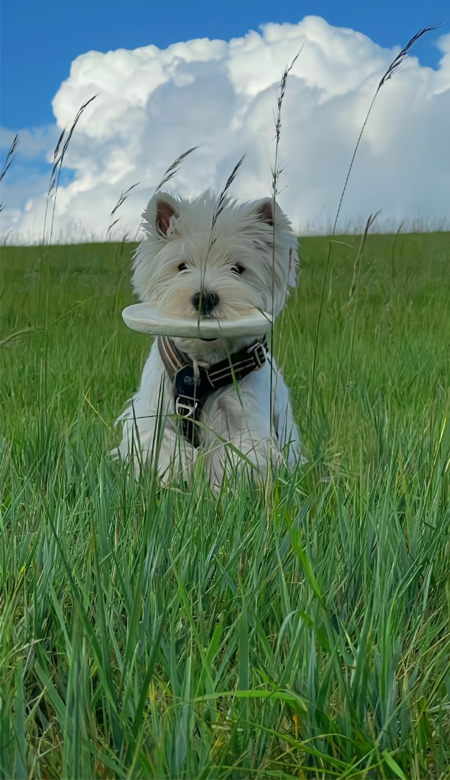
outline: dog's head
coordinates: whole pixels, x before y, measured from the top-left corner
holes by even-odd
[[[297,242],[289,221],[279,207],[270,198],[237,206],[233,201],[226,199],[218,215],[218,198],[209,192],[193,200],[179,200],[166,193],[158,193],[150,201],[143,215],[146,237],[138,249],[135,257],[133,282],[135,291],[143,302],[156,304],[161,313],[186,317],[211,316],[221,319],[235,319],[255,308],[277,315],[285,303],[289,287],[295,283],[295,274],[298,257]]]

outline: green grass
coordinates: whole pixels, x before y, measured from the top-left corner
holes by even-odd
[[[369,236],[349,304],[359,239],[352,237],[333,244],[313,377],[317,319],[328,249],[327,238],[303,239],[300,284],[276,330],[276,352],[284,366],[310,462],[292,476],[281,473],[273,486],[256,490],[233,483],[216,499],[199,477],[190,490],[179,485],[162,491],[149,470],[137,483],[125,468],[110,462],[107,453],[117,440],[112,423],[137,385],[149,345],[148,339],[126,330],[119,312],[131,299],[129,279],[130,246],[99,245],[2,249],[2,387],[0,600],[0,776],[23,778],[440,778],[449,777],[450,739],[450,235]]]

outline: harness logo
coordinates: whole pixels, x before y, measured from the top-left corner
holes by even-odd
[[[183,380],[184,384],[186,385],[193,386],[197,385],[199,380],[193,375],[186,375]]]

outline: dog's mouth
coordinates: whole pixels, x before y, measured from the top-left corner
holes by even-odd
[[[218,320],[218,317],[212,313],[206,314],[197,313],[198,319],[200,321],[213,321]],[[218,340],[216,336],[212,338],[202,338],[198,339],[204,342],[213,342]]]

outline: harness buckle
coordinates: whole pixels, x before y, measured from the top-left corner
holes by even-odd
[[[259,342],[253,345],[248,349],[248,353],[253,355],[255,361],[257,366],[257,370],[259,370],[265,365],[266,359],[267,351],[263,344]]]
[[[188,398],[185,396],[177,396],[175,400],[175,413],[184,419],[189,419],[194,418],[196,411],[198,407],[198,402]]]

